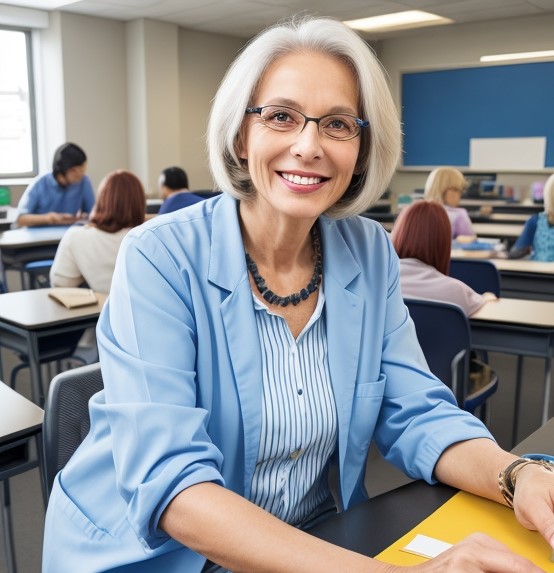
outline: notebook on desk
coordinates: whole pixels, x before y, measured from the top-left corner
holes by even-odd
[[[492,501],[461,491],[414,528],[375,557],[379,560],[396,565],[415,565],[425,562],[427,558],[406,551],[405,547],[419,534],[452,544],[456,544],[469,535],[478,532],[485,533],[508,546],[513,551],[525,557],[546,571],[553,570],[550,546],[537,532],[527,530],[517,522],[513,510]]]
[[[82,288],[60,287],[54,287],[49,290],[48,294],[49,296],[69,309],[81,307],[90,305],[94,305],[98,303],[98,299],[95,293],[92,289]]]

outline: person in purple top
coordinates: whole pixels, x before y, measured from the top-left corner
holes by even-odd
[[[161,172],[158,182],[159,189],[164,201],[160,207],[159,214],[168,213],[188,206],[203,200],[204,198],[189,191],[188,177],[185,171],[179,167],[168,167]]]
[[[78,145],[71,143],[65,143],[56,150],[53,160],[52,172],[40,176],[28,186],[18,204],[18,215],[17,226],[70,225],[83,218],[87,218],[95,203],[95,197],[92,183],[86,174],[87,162],[86,154]]]
[[[425,185],[424,198],[428,200],[437,202],[443,205],[447,213],[450,220],[452,232],[452,239],[459,239],[459,237],[475,237],[475,233],[473,229],[472,224],[466,209],[459,206],[462,195],[467,186],[467,182],[461,172],[457,169],[450,167],[440,167],[433,170],[429,175]]]

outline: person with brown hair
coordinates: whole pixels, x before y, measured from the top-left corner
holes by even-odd
[[[38,177],[28,186],[18,204],[17,226],[69,225],[86,217],[91,211],[95,202],[95,197],[91,181],[86,174],[87,164],[87,157],[82,148],[73,143],[65,143],[56,150],[54,155],[51,172]]]
[[[442,206],[435,202],[419,201],[402,209],[394,225],[391,235],[392,241],[400,260],[400,280],[403,297],[412,297],[429,298],[454,303],[460,306],[468,316],[474,313],[492,298],[497,299],[493,293],[480,294],[458,279],[449,276],[451,244],[451,226],[448,215]]]
[[[130,229],[144,222],[146,197],[143,186],[137,176],[128,171],[118,170],[107,175],[100,184],[96,204],[86,225],[74,225],[66,231],[58,247],[50,273],[51,287],[77,287],[84,283],[97,292],[109,292],[117,255],[121,242]]]

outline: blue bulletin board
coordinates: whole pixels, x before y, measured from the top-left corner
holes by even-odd
[[[469,166],[469,143],[471,138],[494,138],[547,137],[545,167],[554,167],[554,62],[543,62],[408,73],[402,74],[402,116],[404,136],[404,166],[435,166],[444,165]]]

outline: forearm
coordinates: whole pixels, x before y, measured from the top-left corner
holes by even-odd
[[[480,438],[457,443],[446,449],[437,462],[435,469],[435,476],[439,481],[455,487],[498,502],[505,503],[498,485],[498,478],[499,472],[507,467],[517,456],[503,450],[494,441],[484,438]]]
[[[29,213],[27,214],[23,214],[18,217],[17,222],[18,226],[34,226],[47,225],[51,224],[49,214],[33,214]]]
[[[335,571],[384,573],[391,570],[390,566],[323,541],[285,523],[236,494],[220,486],[210,483],[202,483],[191,487],[177,495],[167,507],[160,520],[160,527],[170,535],[188,547],[236,573],[269,573],[301,572],[337,573]]]

